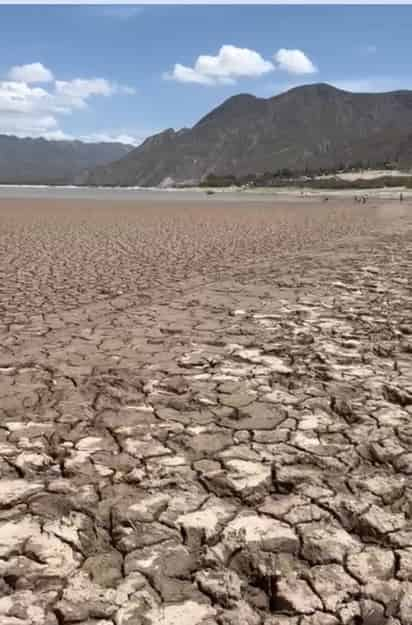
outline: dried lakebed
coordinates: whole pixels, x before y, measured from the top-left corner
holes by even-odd
[[[103,245],[116,230],[107,207],[87,215],[75,211],[52,217],[51,209],[0,206],[1,303],[0,388],[0,624],[7,625],[410,625],[412,621],[412,205],[383,204],[364,208],[302,205],[291,210],[265,207],[253,214],[225,207],[222,214],[202,213],[174,208],[163,225],[153,208],[137,218],[121,207],[117,240]],[[134,233],[153,237],[153,261],[147,243],[131,243]],[[107,294],[99,291],[104,272],[111,271]],[[156,236],[166,247],[160,268]],[[167,251],[176,254],[176,264],[165,262]],[[131,256],[148,259],[128,267]],[[276,220],[281,224],[282,236],[276,239]],[[153,275],[155,288],[144,287]]]

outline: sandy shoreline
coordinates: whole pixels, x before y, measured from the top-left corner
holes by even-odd
[[[48,186],[44,185],[33,186],[27,185],[0,185],[0,198],[28,198],[74,199],[85,200],[91,199],[102,200],[134,200],[161,201],[166,200],[171,202],[185,200],[189,200],[213,202],[218,198],[226,202],[263,201],[272,201],[278,199],[287,200],[334,198],[353,198],[360,195],[366,195],[370,198],[383,199],[399,199],[400,193],[403,194],[404,199],[412,198],[412,189],[406,189],[402,187],[394,187],[378,189],[343,189],[339,190],[309,189],[302,190],[295,187],[250,189],[225,188],[221,189],[192,188],[184,189],[133,188],[105,187]]]

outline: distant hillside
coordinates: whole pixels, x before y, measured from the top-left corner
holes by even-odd
[[[168,179],[177,182],[198,182],[210,174],[242,176],[287,168],[296,172],[352,165],[359,162],[366,166],[376,166],[388,161],[406,165],[412,165],[412,91],[404,91],[376,94],[357,94],[346,92],[325,84],[317,84],[298,87],[269,99],[264,99],[245,94],[234,96],[202,118],[193,128],[176,132],[171,129],[149,138],[142,144],[114,163],[100,167],[81,177],[82,182],[89,184],[110,185],[159,185]]]
[[[51,141],[40,138],[19,138],[7,135],[0,135],[0,183],[7,184],[44,184],[73,183],[78,174],[87,170],[109,163],[122,157],[130,151],[133,147],[118,143],[86,143],[78,141]]]

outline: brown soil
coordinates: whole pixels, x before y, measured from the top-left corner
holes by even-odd
[[[225,203],[215,199],[192,204],[140,202],[0,200],[0,624],[5,625],[408,625],[412,623],[412,335],[412,203],[374,201],[361,206],[348,200]]]

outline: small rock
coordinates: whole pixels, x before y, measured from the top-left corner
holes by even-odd
[[[277,582],[276,589],[276,594],[272,601],[275,611],[285,612],[290,612],[293,614],[311,614],[318,610],[322,610],[322,604],[320,599],[311,589],[307,582],[301,579],[294,577],[290,577],[286,579],[281,579]]]
[[[358,579],[364,584],[373,579],[388,580],[394,575],[395,558],[392,551],[386,550],[373,546],[367,546],[362,552],[355,554],[349,554],[347,562],[348,570]]]
[[[182,603],[173,605],[167,605],[159,608],[155,608],[146,613],[143,620],[143,625],[173,625],[206,625],[206,620],[216,616],[216,610],[207,604],[202,604],[189,600]]]

